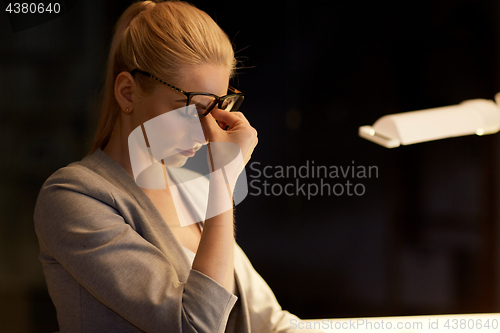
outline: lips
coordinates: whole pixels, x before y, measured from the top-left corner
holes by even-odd
[[[177,149],[179,153],[183,155],[183,156],[190,157],[194,156],[197,151],[202,147],[200,146],[198,146],[191,149],[185,150],[181,149]]]
[[[195,155],[195,151],[193,150],[182,150],[178,149],[179,153],[183,155],[183,156],[190,157],[194,156]]]

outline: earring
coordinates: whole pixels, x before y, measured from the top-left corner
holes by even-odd
[[[125,110],[126,113],[130,113],[132,111],[127,107]]]

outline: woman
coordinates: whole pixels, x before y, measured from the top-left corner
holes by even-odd
[[[287,331],[294,316],[281,309],[269,287],[252,267],[242,250],[235,244],[232,205],[232,198],[235,180],[257,144],[256,132],[240,112],[228,112],[243,96],[234,89],[227,97],[228,83],[235,66],[234,53],[226,35],[207,14],[186,3],[174,1],[160,2],[145,1],[135,3],[126,10],[118,22],[110,50],[101,118],[89,156],[54,173],[42,187],[37,203],[34,219],[41,250],[40,256],[50,295],[56,307],[61,332],[264,332]],[[143,151],[149,152],[152,163],[147,170],[161,170],[166,186],[138,186],[144,169],[134,144],[137,131],[144,133]],[[169,168],[182,166],[197,150],[209,142],[210,182],[185,170]],[[241,164],[225,169],[216,165],[225,161],[224,144],[238,147]],[[180,184],[187,178],[200,186],[200,190],[184,189]],[[197,202],[204,202],[205,216],[203,224],[192,212],[201,209]],[[164,139],[160,153],[153,152],[153,142]],[[193,132],[180,125],[189,121],[196,128]],[[154,132],[154,123],[163,125]]]

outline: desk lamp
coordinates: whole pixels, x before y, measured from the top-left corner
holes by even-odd
[[[386,115],[380,118],[371,126],[360,126],[359,131],[359,136],[388,148],[394,148],[400,146],[441,139],[475,134],[479,135],[494,134],[500,130],[500,92],[495,95],[495,101],[482,99],[467,100],[455,105],[402,113]]]

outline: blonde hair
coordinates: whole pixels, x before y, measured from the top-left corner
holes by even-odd
[[[117,75],[124,71],[128,72],[136,68],[150,73],[164,80],[174,81],[182,75],[182,71],[193,65],[206,64],[226,66],[231,77],[236,63],[233,49],[228,37],[209,15],[189,3],[178,1],[141,1],[133,4],[122,14],[116,25],[108,60],[106,79],[104,87],[101,114],[90,152],[92,153],[99,148],[103,148],[108,142],[120,112],[120,107],[114,95],[114,86]],[[136,75],[135,79],[140,89],[146,93],[151,92],[155,81],[143,76]]]

